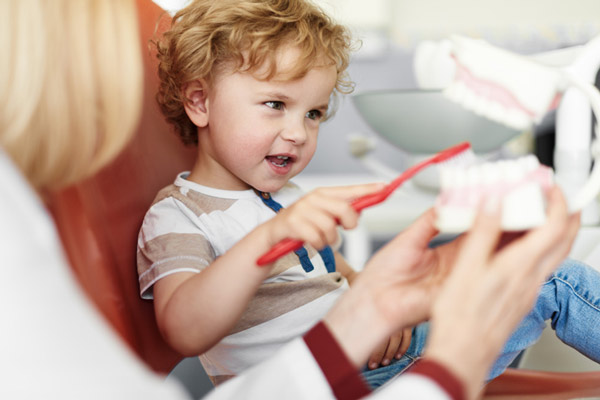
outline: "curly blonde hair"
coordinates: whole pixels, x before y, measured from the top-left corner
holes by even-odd
[[[353,89],[353,84],[348,78],[346,71],[353,45],[350,34],[345,27],[336,23],[319,8],[307,0],[196,0],[173,16],[170,28],[155,42],[159,64],[160,85],[157,100],[166,119],[173,125],[185,144],[197,144],[197,129],[184,110],[185,100],[182,89],[186,83],[203,78],[209,86],[214,82],[215,75],[225,65],[234,72],[256,73],[261,66],[268,66],[266,75],[261,74],[260,79],[269,79],[277,74],[276,53],[283,45],[290,45],[300,49],[300,56],[292,71],[286,71],[286,77],[293,79],[301,78],[311,69],[327,63],[337,67],[337,79],[333,94],[340,93],[350,93]]]

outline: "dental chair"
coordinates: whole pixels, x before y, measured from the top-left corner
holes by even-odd
[[[171,349],[163,340],[155,323],[152,303],[139,299],[136,267],[136,253],[137,233],[144,215],[158,190],[174,180],[177,173],[191,167],[195,151],[184,147],[165,121],[154,98],[158,84],[155,55],[150,53],[149,44],[160,20],[160,27],[167,23],[168,16],[150,0],[137,0],[145,79],[141,121],[134,139],[117,159],[91,179],[58,193],[51,198],[49,204],[74,272],[86,292],[110,323],[130,347],[154,370],[163,373],[168,373],[183,357]]]
[[[137,0],[144,57],[145,89],[142,119],[134,140],[114,162],[91,179],[52,195],[47,201],[55,220],[74,273],[92,301],[127,344],[151,369],[164,374],[169,373],[184,357],[170,348],[162,338],[155,322],[152,304],[139,298],[135,254],[138,231],[145,213],[158,190],[172,182],[177,173],[191,167],[196,149],[184,148],[164,120],[154,99],[158,83],[155,58],[147,50],[149,41],[153,36],[159,19],[165,24],[166,17],[161,9],[149,0]],[[600,373],[552,373],[510,369],[487,386],[485,397],[492,399],[518,398],[527,399],[565,399],[600,394]]]

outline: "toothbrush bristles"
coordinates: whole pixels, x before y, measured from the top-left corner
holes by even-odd
[[[438,164],[439,167],[449,167],[447,166],[456,167],[467,167],[473,165],[477,162],[477,157],[470,146],[459,153],[445,160],[440,161]]]

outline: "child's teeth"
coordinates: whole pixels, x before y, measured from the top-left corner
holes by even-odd
[[[289,157],[287,156],[269,156],[268,158],[271,163],[279,167],[284,167],[288,164],[289,160]]]

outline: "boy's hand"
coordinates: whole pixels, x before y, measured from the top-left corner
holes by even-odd
[[[339,225],[346,229],[351,229],[357,226],[359,213],[354,210],[350,203],[355,198],[375,192],[383,187],[382,183],[360,185],[319,188],[307,194],[290,206],[280,211],[277,216],[268,222],[271,228],[270,239],[273,245],[286,238],[297,239],[301,240],[317,249],[321,249],[329,244],[336,243],[338,236],[337,226]]]
[[[403,354],[406,353],[411,342],[412,334],[412,328],[406,328],[394,334],[388,339],[372,353],[367,363],[368,369],[375,369],[381,366],[386,366],[390,364],[393,359],[400,359]]]

